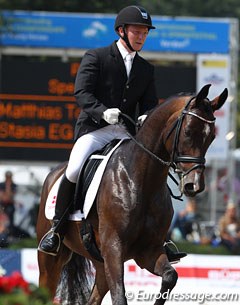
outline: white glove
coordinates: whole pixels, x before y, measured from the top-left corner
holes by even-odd
[[[102,117],[106,122],[110,124],[114,124],[118,123],[118,118],[121,111],[117,108],[110,108],[103,112],[103,113]]]
[[[147,117],[148,116],[144,114],[144,115],[139,116],[138,119],[138,125],[142,126],[144,122]]]

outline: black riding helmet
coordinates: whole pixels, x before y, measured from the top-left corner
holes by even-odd
[[[152,24],[151,16],[148,13],[143,7],[137,6],[127,6],[120,11],[116,18],[114,28],[118,35],[119,35],[118,30],[119,27],[123,27],[124,35],[123,39],[131,50],[135,51],[130,44],[125,30],[125,26],[128,25],[140,25],[147,26],[149,30],[151,29],[155,29],[155,28]]]

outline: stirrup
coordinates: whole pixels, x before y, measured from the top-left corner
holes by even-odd
[[[169,241],[164,241],[166,242],[162,245],[165,246],[163,247],[168,246],[169,250],[175,254],[177,256],[179,253],[179,258],[176,258],[176,260],[170,261],[168,262],[171,264],[175,264],[180,262],[180,259],[188,255],[186,254],[188,253],[182,252],[180,252],[177,246],[172,240],[167,240]],[[175,249],[174,248],[175,252],[172,250],[171,249],[171,248],[170,249],[169,245],[172,245]]]
[[[176,251],[176,252],[180,252],[177,246],[172,240],[167,240],[169,241],[165,241],[163,245],[164,246],[173,245]]]
[[[58,254],[61,244],[63,238],[60,235],[60,234],[54,231],[54,228],[51,228],[42,238],[39,243],[38,247],[38,251],[42,252],[46,254],[53,255],[51,256],[56,256]],[[58,241],[57,242],[58,244],[55,250],[54,248],[54,251],[47,251],[42,248],[42,242],[49,236],[47,235],[52,235],[57,237]]]

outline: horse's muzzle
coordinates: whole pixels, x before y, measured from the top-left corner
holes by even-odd
[[[192,171],[185,175],[182,175],[179,187],[181,192],[185,194],[186,196],[191,197],[192,197],[199,193],[203,191],[205,187],[204,174],[203,176],[204,169],[200,169]]]

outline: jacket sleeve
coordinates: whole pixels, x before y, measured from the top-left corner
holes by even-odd
[[[102,117],[103,112],[108,108],[98,100],[94,94],[97,84],[99,78],[100,70],[100,62],[96,51],[90,49],[84,56],[82,60],[76,77],[74,95],[76,99],[77,103],[86,114],[96,123],[100,124]]]

